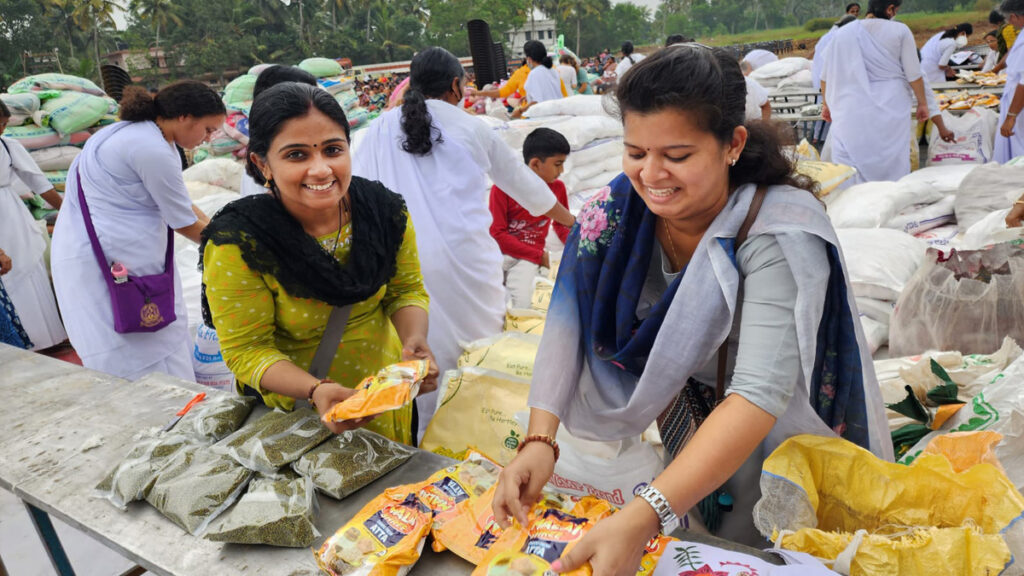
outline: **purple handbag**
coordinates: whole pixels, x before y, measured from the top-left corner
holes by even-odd
[[[109,291],[113,314],[114,328],[117,333],[156,332],[175,321],[174,284],[173,232],[169,226],[167,233],[167,247],[165,259],[165,269],[163,273],[144,276],[127,276],[127,282],[115,283],[111,268],[111,264],[107,262],[95,232],[81,183],[80,171],[76,170],[76,177],[79,199],[84,222],[94,254]]]

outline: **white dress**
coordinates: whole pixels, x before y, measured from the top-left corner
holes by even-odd
[[[578,76],[575,68],[564,64],[561,64],[556,66],[560,78],[567,91],[571,90],[575,92],[578,82]]]
[[[746,121],[757,120],[762,120],[762,112],[761,107],[768,102],[769,94],[757,81],[747,75],[745,78],[746,86],[746,92],[745,117]]]
[[[1000,117],[998,127],[1001,128],[1007,117],[1010,105],[1016,92],[1024,89],[1024,41],[1019,41],[1014,43],[1006,59],[1006,67],[1007,79],[1004,92],[1000,106]],[[1014,126],[1014,134],[1008,138],[1003,136],[997,131],[995,140],[994,161],[1004,163],[1016,157],[1024,155],[1024,111],[1016,119]]]
[[[524,88],[527,95],[526,97],[529,102],[536,103],[560,99],[564,97],[561,90],[561,79],[556,71],[552,68],[548,68],[542,65],[537,65],[530,72],[524,84]]]
[[[193,225],[197,220],[182,177],[180,160],[176,149],[164,139],[154,122],[121,122],[102,129],[91,138],[69,170],[66,198],[59,215],[54,233],[51,260],[56,291],[71,342],[86,367],[134,380],[151,372],[161,372],[193,381],[192,341],[189,331],[180,278],[175,270],[174,279],[176,320],[156,333],[115,333],[108,288],[97,263],[86,231],[78,197],[79,170],[92,221],[106,260],[124,264],[132,275],[149,275],[163,273],[168,227],[178,229]]]
[[[33,350],[48,348],[64,341],[67,337],[61,322],[44,257],[46,246],[45,230],[37,223],[14,189],[16,178],[37,194],[45,193],[53,188],[21,143],[4,137],[0,150],[0,248],[12,259],[12,270],[3,277],[4,285],[26,332],[33,344]]]
[[[825,56],[822,79],[826,84],[826,101],[831,111],[832,123],[823,160],[851,166],[858,170],[854,183],[873,181],[895,181],[910,173],[908,146],[911,135],[913,98],[909,83],[921,78],[920,66],[912,34],[905,24],[884,19],[871,19],[850,23],[836,32]]]
[[[815,55],[812,64],[811,73],[812,71],[812,86],[816,91],[820,91],[820,82],[826,54],[836,31],[840,29],[839,27],[834,25],[831,29],[820,38],[815,48]]]
[[[951,57],[956,50],[956,43],[955,38],[941,38],[943,33],[938,33],[929,39],[921,49],[921,70],[924,77],[932,84],[946,82],[945,72],[939,67],[948,65]]]
[[[401,128],[401,108],[388,111],[369,125],[353,158],[353,175],[379,181],[405,199],[417,233],[417,245],[425,286],[430,296],[428,341],[441,370],[455,369],[462,344],[502,332],[505,312],[505,293],[502,268],[503,258],[498,243],[488,234],[492,218],[488,208],[489,188],[486,176],[533,215],[543,215],[555,206],[556,200],[549,187],[482,121],[443,101],[430,99],[426,106],[443,141],[435,141],[432,151],[424,156],[416,156],[401,150],[405,135]],[[419,402],[421,430],[434,410]]]
[[[634,53],[627,57],[623,57],[618,63],[616,69],[616,74],[619,79],[633,66],[645,58],[643,54]]]

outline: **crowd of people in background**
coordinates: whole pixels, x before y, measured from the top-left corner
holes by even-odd
[[[214,328],[239,392],[286,411],[305,401],[322,413],[351,395],[359,378],[397,360],[428,359],[434,368],[417,404],[376,419],[332,426],[333,432],[365,425],[400,442],[414,444],[432,415],[438,371],[456,367],[462,344],[501,333],[508,304],[528,303],[532,279],[552,262],[544,244],[552,227],[565,248],[534,373],[530,422],[518,456],[503,470],[493,499],[496,522],[526,521],[523,502],[535,499],[554,468],[559,424],[589,439],[610,441],[638,435],[656,422],[668,454],[668,467],[633,502],[580,542],[566,571],[583,562],[633,567],[645,542],[697,505],[718,506],[720,493],[736,495],[736,513],[704,524],[735,542],[761,541],[750,521],[763,460],[780,441],[796,433],[839,434],[884,459],[893,459],[882,404],[835,232],[811,180],[795,173],[779,132],[771,128],[768,94],[748,75],[775,55],[752,50],[744,59],[675,34],[647,57],[628,42],[581,61],[528,40],[523,63],[503,85],[470,90],[475,80],[446,49],[431,47],[415,55],[408,73],[355,78],[360,104],[382,114],[363,131],[357,151],[343,107],[306,72],[281,66],[264,71],[256,81],[246,162],[250,192],[210,218],[192,203],[180,171],[178,151],[207,141],[226,120],[221,96],[200,81],[182,81],[155,92],[126,88],[119,122],[97,131],[71,166],[63,204],[24,150],[3,141],[0,159],[0,311],[0,340],[26,348],[50,346],[68,336],[85,366],[132,380],[155,371],[192,379],[191,344],[172,249],[176,234],[200,245],[204,323]],[[928,80],[945,80],[951,50],[964,47],[973,30],[965,24],[935,35],[919,56],[910,28],[894,19],[903,0],[870,0],[864,10],[854,3],[818,47],[822,118],[834,123],[824,159],[858,168],[857,180],[896,180],[909,173],[910,109],[920,121],[932,119],[947,140]],[[492,129],[461,109],[474,98],[498,98],[519,114],[535,104],[590,92],[613,94],[625,133],[622,171],[582,209],[577,227],[559,177],[572,150],[562,133],[541,127],[526,137],[521,158]],[[1024,0],[1003,0],[1004,25],[993,32],[994,68],[1009,70],[995,154],[1000,162],[1024,153],[1018,114],[1024,106],[1024,49],[1007,36],[1024,26]],[[42,259],[43,244],[10,187],[15,176],[61,208],[51,244],[52,277],[64,324],[60,327]],[[831,400],[807,395],[824,381],[850,401],[843,415],[825,410]],[[656,524],[647,504],[661,500],[672,507]],[[317,368],[323,341],[328,341],[326,367]],[[12,115],[0,104],[0,130]],[[334,347],[325,333],[340,326]],[[490,206],[479,200],[490,182]]]

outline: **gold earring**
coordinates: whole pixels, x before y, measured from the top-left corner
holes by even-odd
[[[269,189],[272,187],[272,180],[268,179],[266,179],[264,184],[264,188]]]

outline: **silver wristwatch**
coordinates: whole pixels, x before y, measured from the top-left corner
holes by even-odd
[[[669,502],[659,490],[652,485],[648,485],[636,495],[648,503],[658,515],[661,526],[661,533],[664,535],[669,535],[679,528],[681,521],[672,509]]]

